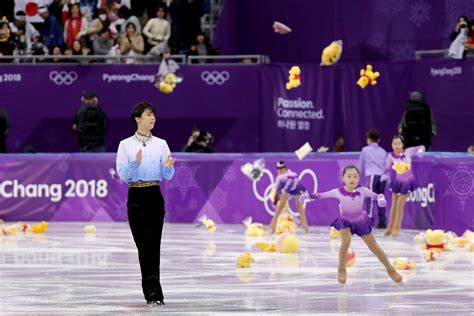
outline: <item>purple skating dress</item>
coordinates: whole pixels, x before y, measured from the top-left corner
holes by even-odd
[[[408,148],[401,154],[397,156],[393,151],[387,158],[385,169],[385,173],[389,176],[390,180],[390,184],[389,189],[394,193],[401,194],[403,195],[415,190],[417,186],[416,187],[416,182],[411,168],[404,173],[403,174],[399,174],[392,168],[394,164],[399,162],[403,162],[411,165],[412,158],[415,154],[424,152],[425,148],[424,146],[417,146]]]
[[[298,178],[298,174],[290,170],[276,177],[276,181],[275,188],[276,186],[276,191],[274,200],[274,204],[277,204],[280,194],[283,193],[289,195],[290,197],[294,197],[299,195],[302,193],[307,191],[305,187],[303,186]]]
[[[352,234],[355,234],[361,237],[370,234],[372,230],[373,221],[363,209],[365,198],[377,199],[380,206],[387,204],[382,193],[378,195],[367,188],[359,186],[352,192],[348,192],[342,187],[325,192],[309,195],[310,199],[316,199],[335,198],[339,200],[340,216],[333,221],[331,225],[335,227],[338,230],[349,228]]]

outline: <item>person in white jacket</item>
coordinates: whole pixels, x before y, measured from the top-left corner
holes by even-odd
[[[168,41],[171,35],[171,27],[170,23],[166,19],[166,13],[164,7],[159,7],[156,11],[157,17],[152,19],[148,21],[143,30],[143,34],[148,38],[148,42],[152,47],[148,54],[150,56],[154,56],[158,57],[165,51],[169,50]]]

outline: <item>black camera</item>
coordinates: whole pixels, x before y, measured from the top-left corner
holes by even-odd
[[[467,23],[466,22],[462,22],[461,24],[460,22],[460,28],[466,28],[467,27]]]

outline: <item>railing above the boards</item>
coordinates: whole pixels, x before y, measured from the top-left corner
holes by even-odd
[[[0,62],[2,65],[15,64],[59,64],[63,63],[88,64],[155,64],[162,59],[152,56],[114,56],[92,55],[82,56],[62,55],[58,56],[48,55],[15,55],[13,56],[0,56]],[[227,55],[205,56],[189,56],[181,54],[182,55],[170,55],[169,58],[174,60],[180,64],[197,65],[220,64],[261,64],[270,62],[269,56],[252,54],[246,55]]]

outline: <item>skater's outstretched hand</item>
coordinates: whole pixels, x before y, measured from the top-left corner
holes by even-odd
[[[172,167],[174,163],[176,160],[177,159],[171,156],[168,156],[168,157],[165,162],[165,167],[168,168]]]

